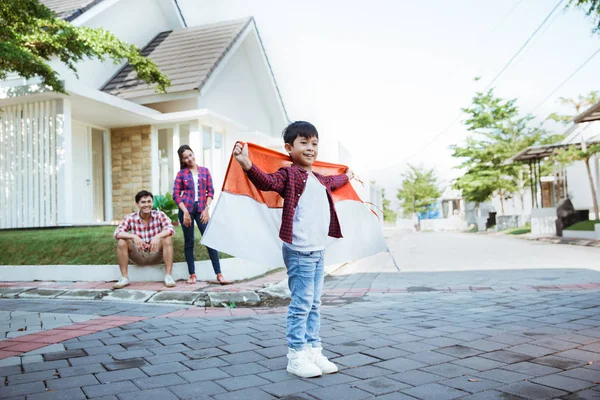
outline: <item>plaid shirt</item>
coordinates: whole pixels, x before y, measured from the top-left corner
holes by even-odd
[[[249,179],[259,190],[266,191],[276,191],[284,200],[282,220],[279,237],[284,241],[291,244],[293,235],[293,220],[295,211],[300,197],[304,191],[308,174],[305,170],[295,165],[288,167],[280,168],[277,172],[270,174],[264,172],[254,165],[246,172]],[[348,182],[348,176],[345,174],[333,176],[325,176],[314,173],[318,180],[325,186],[330,208],[330,222],[328,235],[335,238],[342,238],[341,229],[332,197],[331,191],[335,190]]]
[[[173,198],[177,205],[183,202],[189,212],[194,212],[194,207],[195,195],[193,175],[189,168],[184,168],[178,172],[174,182],[173,191]],[[198,193],[198,207],[197,212],[202,212],[206,207],[208,197],[214,198],[214,190],[211,176],[208,169],[197,165],[198,171],[198,186],[196,189]]]
[[[170,220],[165,213],[157,210],[151,210],[149,220],[147,225],[144,225],[143,221],[138,212],[135,212],[127,215],[116,229],[114,235],[115,239],[118,239],[117,235],[122,232],[127,232],[135,235],[141,238],[145,243],[149,244],[155,236],[164,231],[169,231],[171,236],[175,234],[173,226]]]

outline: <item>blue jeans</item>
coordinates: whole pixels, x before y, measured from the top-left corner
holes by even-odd
[[[288,283],[291,293],[291,302],[288,309],[286,336],[289,348],[297,350],[308,344],[314,347],[319,347],[321,340],[319,336],[320,324],[320,315],[321,297],[324,279],[324,251],[303,252],[292,250],[284,244],[282,248],[283,256],[288,275]]]
[[[188,265],[188,271],[190,275],[195,273],[194,240],[194,222],[197,224],[201,234],[203,235],[207,226],[208,225],[201,222],[201,213],[197,212],[196,203],[192,211],[188,210],[192,221],[189,227],[184,226],[183,221],[183,213],[180,209],[178,216],[184,235],[184,252],[186,261]],[[207,249],[215,274],[219,274],[221,273],[219,257],[218,251],[208,247]]]

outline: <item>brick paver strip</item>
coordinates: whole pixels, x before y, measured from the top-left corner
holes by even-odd
[[[44,347],[53,344],[94,333],[144,320],[147,317],[118,316],[106,316],[70,325],[44,331],[21,336],[14,338],[1,341],[2,347],[0,351],[0,360]]]

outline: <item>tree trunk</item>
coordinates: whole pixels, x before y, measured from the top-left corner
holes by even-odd
[[[589,181],[592,194],[592,196],[595,218],[596,220],[600,219],[598,203],[595,187],[593,180],[592,172],[589,163],[589,157],[584,160],[586,167]]]
[[[498,196],[500,197],[501,209],[502,215],[504,215],[504,202],[503,195],[501,194]]]

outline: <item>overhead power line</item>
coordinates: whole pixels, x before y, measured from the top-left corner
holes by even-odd
[[[501,76],[517,57],[527,46],[531,41],[544,26],[565,0],[559,0],[552,10],[548,13],[544,19],[530,35],[517,51],[487,85],[483,90],[484,92],[491,88],[492,86]],[[455,123],[459,121],[463,113],[462,109],[452,122],[444,129],[440,132],[431,140],[426,143],[408,157],[407,157],[401,162],[404,163],[427,147],[434,143],[451,129]]]

